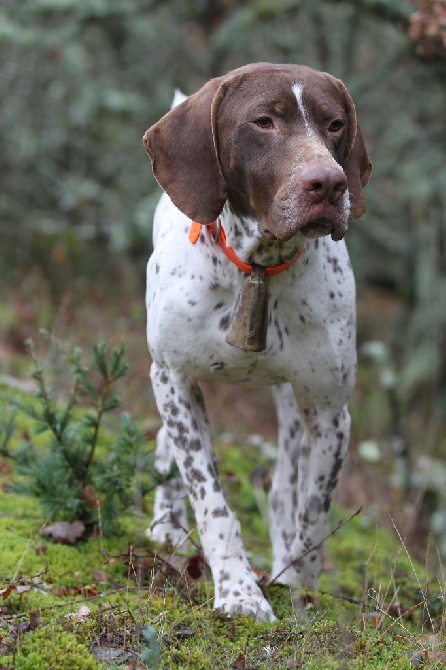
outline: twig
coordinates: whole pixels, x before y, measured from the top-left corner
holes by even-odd
[[[321,541],[304,552],[298,557],[292,560],[276,575],[272,578],[268,584],[268,587],[278,580],[287,569],[291,567],[297,562],[315,550],[319,549],[326,541],[328,539],[336,533],[343,527],[348,524],[351,520],[360,514],[362,510],[362,505],[346,519],[339,522],[337,526],[328,533]]]
[[[41,612],[56,609],[61,609],[65,607],[69,607],[71,608],[78,604],[100,599],[103,600],[105,595],[113,595],[129,591],[141,592],[141,586],[130,587],[127,585],[104,592],[99,593],[94,595],[68,601],[61,603],[54,603],[54,604],[38,608],[39,612]],[[22,612],[4,616],[5,620],[12,621],[29,616],[29,612]],[[110,605],[110,609],[118,609],[122,605]]]

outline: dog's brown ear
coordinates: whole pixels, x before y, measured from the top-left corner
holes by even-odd
[[[335,79],[336,83],[344,96],[348,120],[348,132],[344,158],[342,162],[342,166],[347,177],[351,208],[349,218],[352,220],[358,220],[366,211],[366,205],[363,190],[370,178],[372,171],[372,164],[368,156],[364,141],[357,121],[356,110],[352,99],[345,86],[341,80]]]
[[[159,184],[169,196],[178,209],[191,219],[202,224],[208,224],[214,221],[221,212],[227,197],[227,186],[221,170],[217,154],[212,124],[213,108],[220,81],[214,78],[201,89],[169,112],[157,123],[147,130],[144,136],[144,145],[151,158],[153,173]]]
[[[366,204],[363,191],[369,180],[372,172],[372,164],[367,152],[365,145],[359,126],[357,126],[357,132],[350,152],[344,162],[343,168],[347,177],[351,208],[349,219],[354,220],[358,219],[366,212]]]

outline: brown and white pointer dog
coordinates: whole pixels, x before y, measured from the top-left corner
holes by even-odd
[[[205,378],[251,387],[272,386],[279,422],[277,463],[270,493],[270,533],[273,549],[272,575],[294,588],[316,589],[321,567],[320,544],[326,532],[327,513],[348,446],[350,421],[347,404],[355,379],[355,284],[344,240],[350,221],[360,218],[365,210],[363,191],[372,171],[357,120],[354,103],[340,79],[304,66],[260,63],[246,66],[212,80],[192,96],[182,101],[146,132],[143,142],[152,160],[155,177],[164,190],[154,218],[154,250],[147,269],[148,342],[152,358],[151,379],[163,425],[158,434],[155,466],[160,473],[167,473],[174,458],[182,475],[157,488],[151,538],[181,545],[187,532],[185,490],[192,504],[206,560],[211,568],[215,586],[215,607],[229,613],[253,614],[258,620],[273,620],[273,612],[259,587],[244,550],[239,522],[227,505],[217,471],[206,410],[198,382]],[[262,351],[242,350],[226,342],[237,298],[248,275],[260,267],[266,278],[268,301],[266,345]]]

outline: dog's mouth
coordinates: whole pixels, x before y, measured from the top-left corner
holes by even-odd
[[[319,218],[304,225],[299,231],[301,233],[308,238],[315,238],[328,235],[334,230],[333,222],[325,218]]]
[[[269,229],[265,228],[263,232],[265,238],[271,241],[286,241],[294,237],[298,233],[308,239],[314,239],[330,235],[335,242],[343,239],[348,229],[348,221],[337,221],[324,217],[317,217],[306,223],[302,226],[291,227],[280,233],[273,232]]]
[[[326,218],[322,217],[314,220],[304,225],[299,231],[301,234],[310,239],[326,236],[331,234],[331,237],[335,242],[343,239],[348,229],[348,222],[340,222],[336,223]]]

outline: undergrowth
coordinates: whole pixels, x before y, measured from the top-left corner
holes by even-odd
[[[34,497],[49,518],[66,521],[82,521],[88,534],[101,527],[101,532],[109,533],[118,523],[121,513],[134,504],[136,494],[141,498],[161,480],[155,473],[153,466],[153,449],[149,449],[146,438],[128,412],[122,412],[119,421],[115,420],[108,430],[104,429],[108,416],[113,415],[121,403],[116,391],[117,382],[127,374],[128,367],[123,346],[109,348],[103,343],[93,346],[90,360],[85,363],[82,350],[78,347],[67,347],[48,335],[57,349],[60,364],[64,366],[64,388],[60,388],[60,377],[54,381],[37,356],[35,344],[30,339],[26,344],[32,364],[31,375],[37,386],[32,398],[10,393],[1,393],[0,398],[29,419],[16,449],[11,447],[16,416],[12,413],[3,419],[3,426],[0,425],[0,454],[13,461],[15,475],[9,486],[13,492]]]
[[[296,611],[289,589],[271,581],[265,571],[270,563],[265,489],[253,483],[252,473],[267,466],[256,448],[217,445],[220,472],[229,502],[241,520],[248,554],[278,618],[273,624],[260,624],[248,617],[227,618],[212,610],[213,588],[208,571],[202,563],[199,547],[192,540],[189,553],[180,555],[168,547],[158,548],[142,537],[150,515],[152,495],[142,495],[154,485],[150,456],[154,448],[129,417],[113,418],[117,405],[112,388],[126,365],[121,350],[94,349],[90,365],[81,364],[81,353],[69,359],[75,385],[56,393],[31,347],[38,394],[12,393],[16,415],[13,422],[11,412],[3,409],[0,442],[4,467],[0,469],[0,670],[79,670],[160,668],[264,670],[272,668],[323,670],[402,670],[417,667],[440,670],[446,666],[444,574],[431,580],[426,569],[414,561],[396,527],[392,534],[377,527],[365,510],[358,516],[334,505],[324,548],[324,572],[314,606]],[[72,546],[50,542],[41,533],[56,518],[76,519],[82,514],[93,531]],[[58,485],[55,472],[73,469],[69,485],[63,484],[62,497],[40,505]],[[119,526],[98,523],[98,511],[104,513],[110,503],[111,518],[120,521]],[[142,468],[146,478],[135,505],[135,481],[143,479]],[[85,491],[90,490],[101,506],[90,507]],[[17,482],[15,491],[10,488],[11,478]],[[73,453],[79,456],[79,463],[73,463]],[[38,480],[47,487],[35,487]]]
[[[142,520],[129,513],[122,520],[122,536],[95,536],[72,547],[44,541],[40,532],[45,520],[31,499],[2,491],[0,495],[0,550],[3,556],[1,574],[3,605],[0,611],[0,668],[82,670],[92,668],[156,668],[163,669],[238,668],[263,670],[267,668],[402,669],[420,666],[439,670],[445,666],[445,590],[439,581],[431,583],[422,567],[410,559],[401,540],[367,522],[366,516],[357,516],[326,541],[324,571],[315,606],[303,611],[294,611],[289,589],[278,584],[269,585],[264,574],[263,584],[278,619],[272,624],[259,624],[249,617],[227,618],[212,610],[212,584],[206,570],[190,570],[196,550],[183,557],[166,548],[162,551],[145,541],[136,546],[127,543],[140,536]],[[245,540],[248,551],[254,544],[256,554],[268,551],[267,526],[256,530],[255,539],[248,530]],[[330,523],[334,528],[348,514],[342,509],[334,508]],[[242,483],[242,497],[248,505],[249,492]],[[234,449],[231,459],[221,465],[232,467],[236,458]],[[251,562],[256,565],[255,556],[250,554]]]
[[[428,582],[421,567],[410,563],[398,540],[355,519],[346,533],[356,546],[347,557],[335,534],[327,543],[324,575],[315,607],[302,611],[294,611],[288,588],[275,584],[265,588],[278,618],[273,624],[259,624],[249,617],[228,618],[212,610],[212,586],[205,572],[193,579],[187,571],[191,558],[173,555],[167,551],[159,553],[148,543],[138,549],[124,548],[122,538],[93,538],[75,547],[48,544],[44,552],[39,531],[40,517],[26,505],[22,512],[10,513],[1,523],[0,543],[3,551],[9,540],[9,562],[2,571],[4,605],[0,619],[0,638],[1,668],[82,670],[93,668],[152,668],[173,669],[238,668],[263,670],[267,668],[402,669],[420,666],[439,669],[444,667],[444,590]],[[127,536],[135,535],[134,519],[128,517]]]

